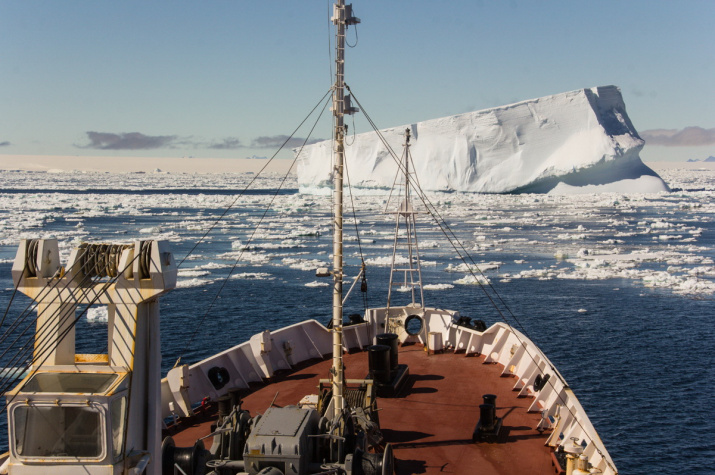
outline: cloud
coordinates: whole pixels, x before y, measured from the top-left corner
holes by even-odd
[[[253,140],[251,144],[251,148],[275,148],[279,147],[285,143],[285,147],[292,148],[302,146],[305,141],[305,138],[294,137],[290,138],[285,135],[278,135],[274,136],[262,136]],[[321,141],[321,139],[308,140],[307,144],[312,144]]]
[[[178,136],[149,136],[138,132],[124,133],[112,133],[88,131],[87,134],[90,143],[84,146],[75,145],[80,148],[84,148],[106,150],[135,150],[165,148],[171,148],[177,144]]]
[[[0,147],[10,146],[12,144],[8,141],[2,141],[4,142],[0,142]]]
[[[708,129],[704,129],[700,127],[694,126],[681,129],[683,130],[671,129],[653,129],[640,132],[639,135],[650,145],[655,145],[677,147],[715,145],[715,128]]]
[[[244,145],[238,137],[227,137],[222,139],[206,140],[196,140],[191,137],[180,137],[176,135],[156,136],[150,136],[138,132],[124,133],[116,133],[89,131],[86,132],[89,143],[82,145],[75,144],[76,148],[106,150],[143,150],[163,148],[170,148],[199,149],[203,148],[217,150],[233,150],[247,148],[274,149],[279,147],[285,143],[285,148],[301,147],[306,139],[295,137],[289,139],[287,135],[262,136],[252,140],[250,145]],[[317,142],[321,139],[316,139],[306,142],[310,144]],[[0,146],[11,144],[8,142],[1,142]]]
[[[208,145],[208,148],[212,149],[227,150],[237,149],[245,147],[241,143],[239,139],[234,137],[227,137],[229,138],[224,138],[222,142],[215,142]]]

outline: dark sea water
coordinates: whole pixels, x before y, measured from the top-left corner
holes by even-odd
[[[519,197],[441,196],[434,199],[444,217],[476,261],[491,269],[485,273],[514,316],[507,321],[528,335],[541,348],[573,388],[621,473],[712,473],[715,396],[715,307],[710,286],[715,230],[712,200],[705,191],[634,199],[615,196],[560,200],[535,196]],[[240,343],[256,333],[313,318],[326,323],[330,317],[330,288],[313,275],[318,264],[328,265],[331,251],[330,210],[327,198],[301,195],[293,189],[272,202],[268,190],[243,196],[180,268],[179,287],[161,299],[163,371],[167,371],[179,357],[188,364]],[[68,192],[14,188],[0,193],[2,240],[0,244],[0,310],[4,311],[12,295],[11,264],[19,237],[54,236],[60,239],[65,260],[73,241],[126,241],[156,237],[169,240],[179,263],[233,198],[223,190],[186,189],[160,194],[155,190],[103,193],[101,188]],[[460,264],[455,251],[438,241],[442,232],[424,218],[421,232],[424,283],[453,286],[425,292],[426,305],[460,310],[462,314],[492,323],[500,318],[477,285],[460,284],[466,273],[445,271]],[[368,305],[384,306],[389,268],[369,262],[391,255],[393,217],[382,215],[387,197],[357,196],[361,246],[368,262]],[[616,261],[584,270],[573,258],[582,248],[604,252],[617,247],[621,256],[636,250],[667,254],[617,269]],[[106,324],[80,319],[77,328],[77,352],[92,353],[106,351]],[[355,276],[360,261],[353,222],[346,224],[348,275]],[[236,240],[246,244],[259,220],[263,224],[219,296],[218,291],[240,252]],[[363,312],[362,297],[358,293],[347,302],[346,314]],[[2,329],[29,303],[17,296]],[[7,447],[4,416],[0,446]],[[7,337],[0,344],[3,351],[11,343]]]

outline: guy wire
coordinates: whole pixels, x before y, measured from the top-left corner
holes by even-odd
[[[238,257],[229,271],[228,275],[223,279],[216,294],[207,307],[206,310],[196,326],[190,338],[187,340],[174,365],[176,368],[180,363],[182,358],[193,341],[195,336],[210,312],[241,259],[245,250],[253,240],[258,230],[281,189],[285,183],[298,157],[310,138],[311,135],[330,101],[326,100],[327,94],[321,100],[325,100],[323,108],[318,116],[290,166],[268,204],[265,208],[262,215],[246,243],[239,252]],[[301,126],[316,109],[317,105],[301,123]],[[290,136],[281,147],[281,149],[290,138]],[[293,132],[294,135],[300,126]]]

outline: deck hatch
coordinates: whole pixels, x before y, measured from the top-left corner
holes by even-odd
[[[260,419],[257,436],[263,436],[293,437],[296,436],[309,412],[298,408],[292,411],[285,408],[281,411],[269,411]]]

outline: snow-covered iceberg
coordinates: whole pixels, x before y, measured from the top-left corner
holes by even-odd
[[[401,154],[405,128],[409,128],[413,137],[411,151],[418,179],[423,189],[494,193],[545,192],[568,193],[593,192],[651,192],[668,191],[668,187],[658,175],[641,161],[639,154],[644,144],[627,115],[620,90],[615,86],[605,86],[563,93],[504,106],[385,129],[381,133],[399,158]],[[394,180],[398,166],[376,133],[367,133],[347,138],[346,161],[351,185],[361,187],[391,187]],[[330,185],[332,146],[330,140],[305,147],[298,155],[297,173],[299,185],[304,192]]]

